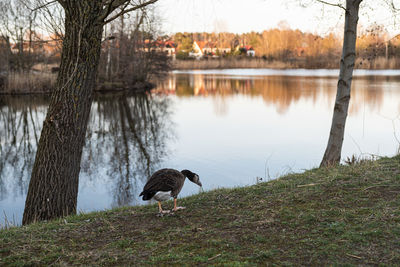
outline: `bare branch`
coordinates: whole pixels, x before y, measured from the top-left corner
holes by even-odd
[[[396,7],[393,0],[391,0],[390,3],[391,4],[389,4],[393,11],[399,11],[400,9]]]
[[[151,4],[155,4],[158,0],[150,0],[145,2],[141,4],[136,5],[130,8],[127,8],[129,4],[129,1],[125,0],[111,0],[106,8],[105,12],[102,17],[103,21],[105,19],[104,24],[106,24],[125,14],[136,10],[141,9]],[[122,6],[123,4],[124,6],[121,10],[121,11],[116,14],[108,19],[106,19],[108,15],[109,15],[119,7]]]
[[[110,14],[118,8],[123,5],[125,5],[125,7],[130,4],[130,0],[108,0],[103,3],[104,6],[106,6],[104,9],[103,15],[100,17],[101,21],[105,20]]]
[[[64,25],[64,8],[61,8],[61,5],[56,5],[52,7],[46,6],[44,6],[40,11],[40,15],[39,19],[42,25],[38,27],[42,28],[45,31],[52,34],[54,33],[54,35],[50,35],[51,39],[63,39]],[[39,0],[38,2],[41,4]]]
[[[34,8],[35,9],[31,9],[31,12],[33,12],[46,7],[57,2],[61,2],[57,0],[53,0],[53,1],[48,2],[44,4]]]
[[[129,2],[128,0],[123,6],[123,7],[120,8],[121,12],[120,10],[120,13],[119,12],[120,15],[117,14],[116,16],[115,14],[115,18],[116,18],[123,15],[123,14],[120,14],[121,13],[122,11],[126,10],[127,6],[128,8]],[[109,22],[105,22],[105,24],[107,23]]]
[[[107,2],[107,1],[102,4],[107,7],[104,8],[104,10],[103,14],[100,19],[102,21],[104,21],[104,20],[113,10],[112,11],[113,5],[114,0],[110,0],[110,1]]]
[[[328,2],[321,0],[316,0],[316,1],[321,3],[324,4],[336,7],[338,7],[344,10],[345,12],[346,10],[346,9],[343,5],[339,4],[336,4]]]

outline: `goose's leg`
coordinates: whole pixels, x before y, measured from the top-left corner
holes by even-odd
[[[158,201],[159,211],[160,214],[167,214],[171,212],[168,210],[163,210],[161,206],[161,203],[162,202]]]
[[[177,200],[178,199],[174,198],[174,207],[173,211],[175,211],[185,209],[185,207],[177,207]]]

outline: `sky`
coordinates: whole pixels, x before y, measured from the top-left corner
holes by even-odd
[[[245,1],[241,0],[159,0],[157,10],[162,19],[162,30],[166,33],[185,32],[213,32],[211,31],[221,32],[225,31],[237,33],[256,31],[260,32],[264,30],[286,25],[293,29],[299,29],[306,32],[316,33],[323,35],[332,32],[341,32],[344,24],[344,17],[343,10],[339,8],[321,4],[311,0],[249,0]],[[384,0],[364,0],[360,12],[360,25],[365,28],[372,23],[382,24],[388,27],[390,35],[395,35],[400,33],[400,28],[396,23],[392,13],[388,7],[384,4]],[[307,8],[301,7],[300,2],[304,4],[309,4]],[[345,1],[331,0],[332,4]],[[395,2],[400,8],[400,0],[395,0]],[[400,23],[400,15],[397,19]]]

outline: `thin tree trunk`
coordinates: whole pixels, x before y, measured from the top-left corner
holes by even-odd
[[[390,39],[389,41],[385,42],[385,58],[387,62],[389,58],[389,49]]]
[[[68,2],[65,7],[65,37],[63,41],[62,58],[56,88],[51,98],[50,104],[41,135],[26,200],[23,221],[23,225],[38,221],[51,219],[76,213],[79,178],[80,163],[85,136],[92,100],[92,94],[95,84],[100,53],[103,24],[98,19],[102,10],[101,1],[82,0]]]
[[[122,69],[121,66],[121,62],[123,49],[124,43],[124,17],[122,16],[120,17],[121,23],[119,31],[119,38],[118,42],[119,46],[116,61],[116,70],[115,72],[117,76],[117,80],[121,78],[120,70]]]
[[[362,0],[347,0],[346,3],[345,22],[343,46],[342,55],[340,63],[340,71],[337,88],[337,92],[332,122],[328,144],[322,161],[320,167],[328,166],[338,164],[340,163],[341,153],[343,143],[346,121],[350,99],[352,78],[356,54],[355,46],[356,48],[357,29],[359,9],[359,6]]]
[[[10,69],[10,59],[12,54],[10,40],[8,36],[5,37],[7,50],[6,55],[6,72],[8,76]]]

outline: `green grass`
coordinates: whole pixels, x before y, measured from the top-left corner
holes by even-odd
[[[249,266],[267,265],[274,266],[291,266],[296,265],[313,266],[330,265],[337,266],[368,265],[393,266],[400,263],[400,156],[334,168],[316,169],[300,174],[288,175],[277,180],[244,188],[222,189],[204,193],[180,200],[179,204],[188,208],[171,216],[157,217],[157,206],[132,207],[80,215],[54,221],[0,231],[0,265],[20,266],[29,265],[78,265],[107,266],[111,265],[154,266],[180,265]],[[171,207],[173,203],[169,202],[165,206]]]

